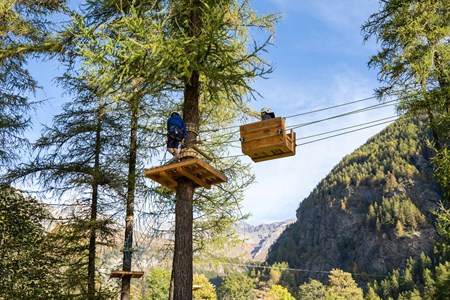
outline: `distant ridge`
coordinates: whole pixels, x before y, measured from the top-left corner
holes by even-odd
[[[254,226],[243,222],[242,221],[237,229],[239,237],[245,242],[236,249],[237,253],[243,260],[252,261],[263,261],[266,259],[269,249],[287,227],[289,225],[296,221],[294,219],[288,219],[288,220],[266,224],[262,224]]]

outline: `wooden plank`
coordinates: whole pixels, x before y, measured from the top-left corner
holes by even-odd
[[[148,175],[152,175],[151,174],[163,171],[169,171],[175,169],[177,168],[175,167],[184,167],[184,166],[192,164],[196,160],[200,160],[197,158],[193,158],[195,159],[188,159],[180,162],[167,164],[167,165],[156,167],[149,169],[144,170],[144,175],[148,177]]]
[[[162,177],[167,184],[173,184],[177,185],[178,184],[176,180],[173,178],[173,174],[170,174],[166,171],[160,171],[158,175]]]
[[[145,176],[174,191],[175,191],[178,184],[177,179],[182,176],[186,177],[193,181],[196,185],[209,189],[212,184],[217,184],[227,182],[227,177],[199,158],[190,158],[179,162],[170,164],[145,170],[144,173]],[[204,180],[203,177],[214,178],[214,180]]]
[[[240,126],[240,130],[241,134],[245,134],[256,130],[263,130],[267,128],[274,127],[284,127],[284,119],[280,117],[276,117],[278,118],[269,119],[247,124]]]
[[[198,185],[203,187],[207,189],[211,189],[211,185],[210,185],[201,179],[192,174],[180,167],[178,167],[177,170],[178,173],[188,178],[192,181],[196,183]]]
[[[286,157],[293,156],[296,154],[292,152],[286,152],[288,153],[284,153],[275,155],[265,156],[253,158],[251,159],[255,162],[267,161],[268,160],[280,158]]]
[[[111,278],[118,278],[125,277],[138,278],[142,277],[144,273],[143,271],[129,271],[115,270],[111,272],[110,277]]]
[[[274,135],[276,136],[271,136],[251,141],[243,141],[241,145],[243,149],[254,148],[261,148],[273,146],[278,145],[285,145],[283,137],[283,135]]]
[[[275,127],[273,128],[259,131],[255,131],[240,136],[244,139],[242,143],[246,143],[252,141],[261,139],[265,139],[269,137],[277,136],[281,136],[282,134],[283,133],[279,133],[280,127]]]
[[[284,152],[291,151],[291,148],[287,146],[289,145],[278,143],[280,144],[275,144],[262,146],[250,148],[245,148],[243,149],[243,153],[247,154],[248,153],[269,152],[272,151],[279,151]]]
[[[221,182],[227,182],[228,180],[228,178],[223,174],[218,171],[210,166],[210,165],[203,161],[199,159],[198,160],[198,164],[202,166],[205,169],[209,171],[209,173],[213,174],[219,179],[223,181]]]

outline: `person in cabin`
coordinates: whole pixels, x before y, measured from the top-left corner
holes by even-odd
[[[185,123],[183,119],[177,111],[173,111],[167,121],[167,133],[168,137],[167,142],[167,151],[175,157],[179,154],[179,149],[180,143],[184,144],[186,137],[186,127]]]
[[[265,120],[273,118],[275,118],[275,115],[269,107],[265,107],[261,109],[261,120]]]

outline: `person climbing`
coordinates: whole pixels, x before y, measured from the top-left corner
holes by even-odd
[[[167,142],[167,151],[175,157],[179,154],[179,146],[184,144],[186,137],[186,126],[184,121],[177,111],[173,111],[167,121],[167,133],[168,137]]]
[[[263,109],[262,107],[261,114],[261,120],[265,120],[273,118],[275,118],[275,115],[269,107],[264,107]]]

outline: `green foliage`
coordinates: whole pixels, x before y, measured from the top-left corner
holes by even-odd
[[[436,153],[436,154],[432,159],[436,167],[435,166],[436,174],[437,179],[438,177],[439,182],[447,194],[447,198],[450,197],[450,150],[447,148],[445,148],[440,151]]]
[[[413,232],[428,224],[422,212],[418,209],[407,195],[403,194],[396,194],[391,197],[382,199],[381,206],[376,203],[369,205],[369,211],[366,219],[369,225],[375,225],[375,228],[383,232],[387,232],[391,229],[395,228],[395,233],[397,237],[401,237],[408,232]]]
[[[436,242],[436,246],[435,246],[437,254],[441,261],[450,261],[450,209],[446,207],[443,203],[440,203],[439,208],[434,213],[436,216],[436,220],[435,224],[436,230],[438,234],[438,238]]]
[[[366,40],[374,36],[381,44],[381,50],[371,58],[370,65],[380,69],[380,80],[386,85],[378,90],[381,95],[392,94],[402,91],[406,94],[413,95],[419,92],[430,92],[438,88],[445,88],[442,84],[448,74],[448,67],[449,47],[446,39],[450,33],[450,26],[448,22],[450,14],[446,1],[427,0],[423,1],[414,0],[405,2],[393,1],[383,1],[378,12],[374,13],[363,26]],[[431,102],[423,103],[413,101],[420,99],[412,97],[403,100],[403,108],[416,110],[426,108]]]
[[[331,269],[329,276],[329,284],[327,288],[327,293],[334,295],[339,298],[353,300],[363,299],[363,293],[362,289],[358,287],[358,286],[352,277],[350,273],[343,272],[342,270],[336,269]]]
[[[193,281],[194,285],[196,285],[200,286],[200,289],[194,291],[193,294],[193,299],[196,300],[216,300],[217,298],[215,287],[208,279],[205,275],[201,274],[194,274]]]
[[[147,271],[145,275],[145,280],[143,284],[133,288],[134,298],[141,300],[167,300],[169,297],[169,290],[171,275],[170,269],[156,267]]]
[[[415,116],[426,114],[433,137],[430,146],[434,149],[436,154],[432,159],[438,172],[437,178],[447,193],[449,193],[447,159],[448,155],[450,120],[449,115],[450,75],[448,62],[450,57],[450,45],[447,40],[450,32],[448,1],[442,0],[428,0],[422,1],[414,0],[405,2],[393,1],[383,1],[378,12],[373,14],[363,27],[365,38],[375,37],[381,44],[381,50],[371,58],[369,64],[380,69],[380,81],[385,85],[377,91],[380,97],[389,96],[400,96],[402,100],[398,108],[411,115]]]
[[[369,65],[380,68],[379,79],[385,85],[377,90],[379,97],[390,96],[401,96],[401,102],[398,108],[410,115],[415,117],[426,115],[428,119],[428,126],[432,134],[431,140],[428,146],[431,150],[432,161],[436,177],[444,192],[445,200],[436,214],[436,228],[439,235],[435,248],[434,256],[431,260],[422,256],[419,264],[409,261],[405,270],[401,271],[400,290],[396,291],[391,287],[392,280],[383,280],[380,293],[385,296],[390,295],[399,299],[444,299],[449,297],[447,288],[442,288],[443,295],[437,295],[437,290],[442,287],[437,281],[441,274],[446,274],[437,263],[449,260],[448,215],[446,207],[450,193],[449,178],[450,171],[448,159],[450,120],[449,116],[450,74],[449,70],[450,46],[448,39],[450,32],[448,1],[436,0],[428,0],[422,1],[414,0],[412,1],[381,1],[379,11],[371,16],[363,27],[365,38],[375,37],[381,43],[381,50],[371,58]],[[414,211],[408,221],[411,227],[415,225]],[[371,210],[369,219],[373,219]]]
[[[289,293],[288,289],[280,285],[275,284],[273,285],[272,285],[265,298],[265,299],[270,300],[295,300],[295,298]]]
[[[305,300],[324,299],[326,299],[325,298],[327,294],[326,286],[325,286],[319,281],[312,279],[310,279],[310,281],[299,286],[299,299]]]
[[[377,295],[383,299],[446,299],[450,294],[449,283],[450,265],[448,262],[434,266],[428,257],[423,253],[418,261],[409,259],[406,266],[403,270],[394,269],[389,276],[382,280],[380,285],[375,282],[370,282],[365,299],[376,299]]]
[[[381,300],[381,299],[375,291],[373,287],[369,287],[367,292],[365,296],[364,297],[365,300]]]
[[[443,263],[445,264],[439,264],[436,268],[436,276],[434,288],[435,288],[433,295],[436,299],[449,299],[450,297],[450,263],[448,262]]]
[[[0,168],[2,169],[15,161],[20,154],[24,154],[28,144],[23,134],[31,125],[29,114],[36,104],[31,102],[27,98],[27,94],[35,92],[38,88],[37,82],[32,77],[26,68],[27,58],[38,52],[46,51],[51,52],[47,47],[43,47],[45,39],[49,37],[48,19],[51,14],[60,10],[65,1],[29,1],[3,0],[0,5],[0,87],[0,136]]]
[[[223,300],[248,300],[252,299],[253,293],[253,289],[255,285],[253,279],[244,273],[236,271],[234,271],[227,274],[224,278],[220,287],[218,291],[218,299]]]
[[[291,294],[295,294],[296,290],[296,280],[297,280],[295,272],[289,269],[288,263],[284,262],[277,262],[265,268],[265,263],[260,271],[256,272],[256,268],[252,270],[252,277],[256,279],[260,288],[269,288],[275,285],[279,285],[284,287],[288,289]]]
[[[35,200],[9,187],[0,186],[0,275],[2,279],[0,283],[0,299],[22,299],[27,300],[64,299],[60,283],[60,269],[63,257],[58,255],[58,245],[45,232],[42,224],[49,219],[49,213]]]

